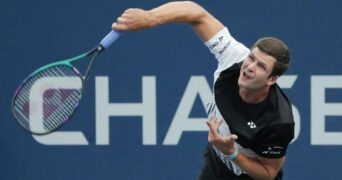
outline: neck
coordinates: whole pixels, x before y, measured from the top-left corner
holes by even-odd
[[[239,88],[239,94],[240,96],[246,103],[253,104],[259,103],[266,99],[269,93],[269,87],[266,87],[262,89],[258,90],[253,90],[240,87]]]

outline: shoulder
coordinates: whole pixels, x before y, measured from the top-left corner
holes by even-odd
[[[271,99],[272,103],[275,107],[275,108],[279,115],[279,121],[276,121],[276,123],[283,124],[294,124],[294,122],[292,110],[292,105],[288,97],[287,96],[277,84],[275,84],[275,85],[271,87]]]
[[[206,42],[205,43],[205,44],[213,55],[214,55],[218,62],[218,64],[217,68],[215,72],[215,79],[216,79],[220,72],[230,67],[236,63],[240,62],[245,59],[248,55],[250,51],[246,46],[241,43],[231,36],[231,35],[227,28],[225,27]]]
[[[221,72],[219,75],[219,80],[221,77],[221,79],[229,77],[234,77],[239,75],[242,63],[243,62],[238,62],[240,63],[236,63],[222,71]]]
[[[231,94],[227,93],[228,92],[229,92],[236,88],[238,85],[237,83],[240,71],[241,63],[236,63],[234,64],[228,68],[227,68],[220,73],[218,77],[215,81],[214,88],[215,92],[215,96],[222,96],[220,95],[226,96]]]
[[[238,71],[239,73],[242,65],[242,60],[241,62],[233,64],[233,65],[228,68],[227,68],[221,72],[220,76],[223,75],[228,74],[233,72],[237,72]]]

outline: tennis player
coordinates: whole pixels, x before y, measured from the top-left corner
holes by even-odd
[[[290,59],[290,53],[288,47],[279,39],[272,37],[265,37],[260,39],[249,49],[232,37],[228,29],[214,17],[199,5],[193,2],[186,1],[184,2],[170,2],[148,11],[140,9],[127,9],[113,24],[112,29],[122,31],[131,31],[140,30],[168,23],[175,23],[179,22],[191,25],[194,30],[204,43],[215,56],[218,61],[218,66],[214,74],[215,81],[213,102],[209,104],[207,109],[210,119],[207,123],[209,128],[208,143],[205,153],[205,161],[199,179],[203,180],[226,179],[282,179],[282,169],[288,145],[294,136],[294,122],[290,103],[288,99],[276,83],[277,79],[287,70]]]

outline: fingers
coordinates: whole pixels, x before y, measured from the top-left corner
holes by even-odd
[[[238,136],[234,134],[224,137],[223,138],[224,145],[225,144],[226,144],[228,148],[228,146],[233,146],[235,141],[238,139]]]
[[[223,119],[222,119],[218,122],[217,126],[220,127],[223,122]]]
[[[218,132],[219,127],[220,127],[223,122],[223,120],[221,120],[218,122],[216,121],[216,117],[213,117],[208,121],[205,123],[208,125],[209,129],[209,134],[208,134],[211,140],[215,139],[216,137],[220,136]],[[227,142],[234,142],[237,138],[238,140],[238,136],[234,134],[231,135],[224,138]]]
[[[216,116],[212,115],[211,119],[209,120],[212,121],[216,121]]]
[[[134,9],[127,9],[121,16],[117,18],[116,23],[115,21],[112,25],[112,29],[120,31],[129,30],[128,27],[127,23],[130,16],[129,17],[129,12],[133,10]]]
[[[205,123],[208,125],[209,129],[209,133],[215,136],[219,135],[218,134],[218,129],[223,122],[223,120],[221,120],[218,122],[217,123],[216,118],[214,115],[210,120]]]
[[[227,141],[233,142],[238,139],[238,136],[234,134],[231,135],[227,137]]]
[[[223,119],[222,119],[218,122],[217,123],[216,116],[212,116],[210,120],[208,121],[211,123],[217,126],[218,127],[220,127],[223,122]]]
[[[130,17],[126,12],[124,13],[119,17],[117,18],[116,23],[115,21],[112,25],[112,28],[115,30],[128,30],[129,18],[130,20],[129,16]]]
[[[117,23],[120,24],[121,24],[126,22],[126,18],[122,16],[121,16],[117,18]]]
[[[115,22],[115,23],[112,24],[112,28],[113,30],[122,31],[128,30],[128,29],[127,25],[123,24],[120,24]]]
[[[236,140],[238,139],[238,136],[234,134],[233,133],[230,137],[231,139]]]
[[[217,131],[214,127],[213,123],[210,121],[206,121],[207,126],[208,125],[210,132],[214,132]]]
[[[147,12],[141,9],[137,8],[132,8],[125,10],[123,14],[119,17],[117,19],[112,25],[112,29],[120,31],[134,31],[143,29],[148,27],[149,23],[150,20],[146,17],[148,16]]]
[[[210,130],[217,130],[216,122],[215,118],[213,118],[208,121],[206,121],[206,123],[208,126]]]

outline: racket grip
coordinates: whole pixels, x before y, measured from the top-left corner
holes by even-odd
[[[124,33],[116,31],[113,30],[110,32],[101,40],[100,45],[106,49],[121,36]]]

